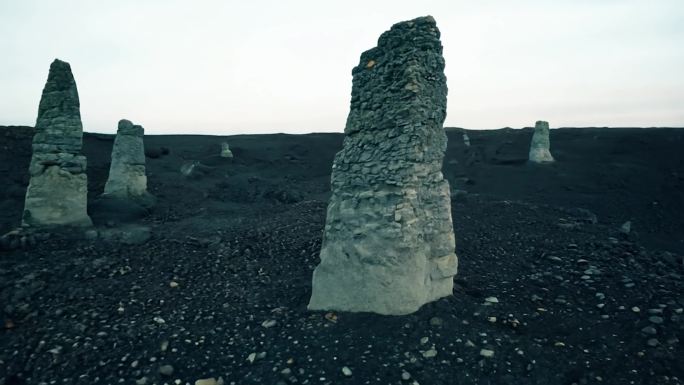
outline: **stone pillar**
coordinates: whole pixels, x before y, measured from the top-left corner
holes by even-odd
[[[104,191],[104,195],[117,198],[128,199],[135,199],[143,197],[147,195],[147,181],[145,169],[145,159],[143,139],[144,135],[144,131],[143,127],[139,125],[135,125],[129,120],[121,119],[118,124],[118,128],[112,151],[109,175]]]
[[[441,171],[447,138],[443,126],[446,113],[447,90],[439,31],[433,18],[429,16],[396,24],[379,38],[378,46],[363,53],[358,66],[352,70],[353,82],[350,110],[346,125],[343,149],[335,155],[331,179],[332,195],[329,203],[319,264],[313,274],[312,295],[308,308],[314,310],[333,310],[387,314],[407,314],[418,310],[423,304],[452,294],[453,277],[458,269],[450,204],[450,188]]]
[[[545,163],[554,162],[554,159],[550,152],[549,125],[547,121],[536,121],[535,127],[531,142],[529,154],[529,161],[535,163]]]
[[[22,221],[23,226],[41,227],[62,226],[91,226],[92,223],[87,213],[87,192],[86,159],[81,153],[83,132],[80,116],[80,104],[76,84],[68,63],[56,59],[51,65],[47,81],[42,93],[32,146],[33,154],[29,168],[30,180],[26,195]]]

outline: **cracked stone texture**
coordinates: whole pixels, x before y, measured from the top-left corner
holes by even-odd
[[[104,190],[104,195],[112,197],[127,199],[136,199],[147,195],[147,180],[145,166],[144,143],[143,144],[144,131],[143,127],[139,125],[135,125],[129,120],[121,119],[118,124],[118,128],[112,151],[109,175]]]
[[[30,180],[26,194],[22,222],[24,226],[46,227],[53,226],[91,226],[92,223],[87,213],[87,191],[86,158],[81,154],[82,140],[82,126],[80,115],[77,87],[68,63],[55,59],[51,65],[47,81],[42,93],[32,146],[33,152],[29,168]]]
[[[535,127],[531,142],[529,154],[529,161],[535,163],[547,163],[554,162],[554,159],[550,152],[549,125],[547,121],[536,121]]]
[[[446,114],[447,87],[439,31],[433,18],[428,16],[396,24],[380,36],[377,47],[362,53],[359,65],[353,69],[352,95],[343,148],[335,157],[331,179],[332,195],[328,206],[324,237],[320,256],[321,262],[314,271],[309,309],[396,314],[410,314],[426,303],[452,294],[453,278],[457,271],[457,261],[451,212],[449,184],[440,172],[447,142],[443,124]]]

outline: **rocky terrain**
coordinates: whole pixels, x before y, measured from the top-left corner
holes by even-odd
[[[417,313],[401,316],[307,311],[313,268],[318,265],[333,158],[342,147],[343,134],[206,136],[145,136],[148,191],[158,199],[153,213],[136,223],[151,229],[151,238],[118,242],[45,239],[30,248],[0,251],[0,384],[184,384],[211,378],[203,383],[244,384],[677,384],[684,382],[684,214],[684,129],[594,128],[551,129],[551,150],[556,162],[540,165],[526,163],[533,128],[467,132],[471,146],[463,144],[463,129],[450,128],[443,172],[451,184],[452,213],[459,267],[453,295],[425,305]],[[19,226],[28,177],[33,130],[29,127],[0,127],[0,234]],[[107,179],[114,135],[84,134],[83,151],[88,161],[89,215],[100,230],[120,226],[123,219],[96,208]],[[229,143],[233,158],[220,157],[222,141]]]

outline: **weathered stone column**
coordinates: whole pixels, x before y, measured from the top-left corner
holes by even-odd
[[[138,199],[147,195],[147,179],[145,169],[145,159],[143,138],[144,132],[143,126],[135,125],[129,120],[121,119],[118,124],[118,128],[112,151],[110,169],[108,179],[105,186],[104,195],[124,199]]]
[[[81,154],[82,142],[82,128],[79,99],[76,84],[68,63],[56,59],[51,65],[47,81],[41,97],[32,148],[33,153],[29,169],[30,181],[26,195],[22,221],[23,226],[45,227],[54,226],[91,226],[92,223],[87,213],[87,191],[86,158]]]
[[[358,66],[353,69],[353,84],[350,111],[347,121],[343,149],[335,156],[331,180],[332,194],[328,207],[320,264],[314,271],[309,309],[376,312],[382,314],[407,314],[415,311],[428,302],[452,294],[453,277],[458,269],[451,213],[449,186],[441,171],[447,138],[442,125],[446,115],[446,100],[447,90],[439,31],[433,18],[429,16],[396,24],[379,38],[377,47],[363,53]]]
[[[535,163],[545,163],[554,162],[554,159],[550,152],[549,125],[547,121],[536,121],[535,127],[531,142],[529,154],[529,161]]]

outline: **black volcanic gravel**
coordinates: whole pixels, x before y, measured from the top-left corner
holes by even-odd
[[[35,249],[2,254],[0,273],[6,328],[0,335],[0,376],[6,384],[55,384],[118,383],[194,383],[195,379],[221,376],[225,384],[340,384],[419,384],[594,384],[678,384],[684,376],[682,340],[684,334],[682,256],[665,256],[645,250],[637,243],[600,224],[581,223],[570,229],[559,224],[573,221],[566,211],[522,203],[469,197],[467,203],[454,203],[460,263],[454,296],[429,304],[413,315],[396,317],[361,314],[312,313],[306,310],[312,270],[316,264],[325,212],[324,201],[299,202],[276,214],[259,214],[229,230],[200,238],[178,235],[160,224],[152,240],[145,245],[121,246],[96,242],[77,245],[50,240]],[[159,373],[161,365],[173,366],[171,377]],[[352,372],[348,377],[341,371],[344,366]]]
[[[337,134],[236,136],[232,137],[184,136],[145,137],[146,145],[160,155],[147,161],[150,190],[160,202],[153,214],[138,224],[151,228],[153,237],[145,244],[123,245],[100,240],[75,242],[52,238],[24,250],[0,251],[0,384],[194,384],[197,379],[213,377],[224,384],[675,384],[684,383],[684,215],[684,129],[572,129],[551,131],[552,150],[558,162],[546,168],[523,163],[531,130],[469,131],[472,146],[468,149],[459,141],[461,130],[450,130],[444,171],[454,190],[452,206],[460,265],[453,296],[427,305],[414,314],[405,317],[307,311],[312,271],[317,264],[327,201],[330,165],[343,136]],[[30,127],[0,128],[0,224],[4,233],[19,222],[30,154]],[[89,199],[96,200],[106,181],[112,136],[86,134],[84,150],[88,157]],[[181,177],[179,167],[189,159],[201,161],[207,171],[193,180]],[[229,141],[236,158],[230,161],[217,157],[221,141]],[[630,219],[633,231],[623,235],[618,227]],[[103,224],[102,213],[90,212]]]

